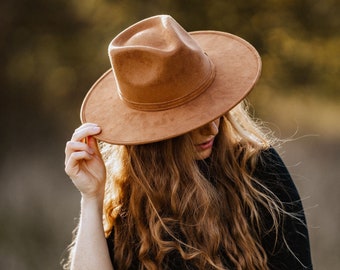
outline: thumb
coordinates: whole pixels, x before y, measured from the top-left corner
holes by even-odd
[[[100,155],[100,152],[98,147],[97,140],[92,136],[88,136],[87,138],[87,142],[89,146],[90,147],[94,150],[96,154]]]

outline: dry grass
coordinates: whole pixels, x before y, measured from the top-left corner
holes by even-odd
[[[280,133],[283,137],[292,135],[298,133],[295,135],[316,135],[321,137],[325,140],[336,140],[340,138],[340,123],[339,119],[340,115],[340,102],[338,99],[332,100],[318,97],[299,94],[296,94],[292,96],[283,95],[282,92],[278,93],[264,89],[255,92],[250,98],[257,116],[270,124],[270,125],[275,131]]]

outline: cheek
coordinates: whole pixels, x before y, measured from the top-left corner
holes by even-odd
[[[189,135],[190,137],[193,142],[195,143],[195,142],[199,136],[199,132],[196,130],[192,131],[189,133]]]
[[[220,118],[219,118],[214,121],[214,122],[217,127],[221,126],[220,125]]]

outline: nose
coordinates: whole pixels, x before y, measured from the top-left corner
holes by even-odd
[[[202,135],[208,136],[211,135],[217,135],[218,131],[218,126],[216,122],[214,121],[212,121],[201,127],[200,131]]]

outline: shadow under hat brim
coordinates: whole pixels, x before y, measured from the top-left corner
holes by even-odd
[[[130,108],[121,100],[116,90],[116,82],[111,69],[104,73],[90,89],[83,102],[80,115],[82,123],[88,122],[97,124],[102,128],[102,132],[95,137],[100,140],[110,143],[123,145],[142,144],[164,140],[184,134],[213,120],[226,113],[244,99],[254,86],[260,75],[261,69],[261,59],[255,48],[246,41],[234,35],[228,33],[215,31],[199,31],[190,33],[191,36],[207,54],[214,65],[216,70],[216,75],[212,84],[198,97],[183,105],[163,111],[141,111]]]

